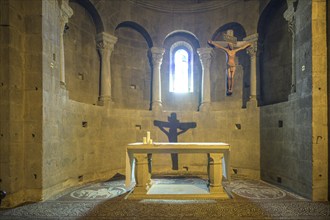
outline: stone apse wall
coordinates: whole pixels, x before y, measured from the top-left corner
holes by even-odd
[[[284,93],[267,97],[263,105],[260,109],[261,179],[280,185],[306,197],[316,200],[327,200],[327,187],[328,171],[327,157],[328,153],[327,132],[327,89],[326,70],[325,21],[325,1],[318,1],[314,3],[307,1],[300,1],[287,10],[287,18],[292,25],[289,29],[291,36],[287,36],[287,41],[293,38],[295,42],[292,46],[294,51],[291,61],[293,74],[286,77],[286,85],[281,85],[285,82],[277,80],[273,76],[272,83],[275,88],[271,87],[264,88],[265,93],[276,92],[277,87],[288,88],[291,83],[292,87],[291,93],[288,89],[281,90],[286,92],[288,101],[276,103]],[[285,57],[284,53],[276,46],[272,51],[273,54],[281,54],[280,56]],[[290,17],[290,11],[295,11],[295,18]],[[260,74],[268,74],[266,66],[263,73],[260,69]],[[268,21],[268,25],[276,23],[281,21]],[[276,65],[277,60],[272,60],[272,65]],[[279,11],[283,9],[279,6]],[[264,66],[270,65],[266,63]]]
[[[1,161],[0,188],[6,190],[9,195],[4,202],[4,206],[12,206],[25,201],[33,201],[45,199],[69,187],[92,181],[108,179],[117,173],[124,174],[125,164],[125,147],[128,143],[142,141],[142,137],[150,130],[153,141],[168,141],[167,136],[152,124],[154,120],[166,121],[171,113],[176,113],[179,122],[195,122],[198,126],[179,136],[178,142],[226,142],[232,145],[231,158],[232,167],[237,174],[255,178],[260,177],[260,151],[266,159],[273,156],[262,152],[266,145],[265,138],[261,137],[260,126],[266,129],[272,119],[267,121],[267,110],[282,112],[291,102],[282,103],[277,106],[265,106],[260,109],[255,100],[248,100],[251,93],[251,58],[245,51],[238,54],[238,65],[235,77],[234,94],[229,97],[225,95],[225,55],[218,49],[213,49],[210,67],[210,87],[208,108],[199,110],[203,91],[201,83],[203,75],[202,61],[199,60],[198,47],[194,49],[195,59],[194,92],[186,96],[174,96],[168,92],[167,76],[169,59],[165,51],[160,69],[162,100],[162,110],[151,109],[154,96],[152,92],[154,65],[150,52],[152,48],[166,48],[166,42],[177,39],[195,39],[200,48],[210,48],[207,44],[208,39],[221,40],[222,33],[230,27],[241,41],[257,32],[259,16],[263,8],[257,1],[246,1],[237,3],[230,1],[217,1],[211,11],[207,4],[199,11],[192,6],[178,5],[178,11],[169,13],[164,7],[130,1],[79,1],[32,1],[34,5],[17,1],[5,1],[9,19],[9,27],[0,27],[9,31],[1,33],[1,38],[20,41],[8,36],[18,30],[25,43],[8,43],[9,47],[2,47],[2,54],[20,52],[24,60],[17,63],[26,65],[19,70],[14,58],[8,61],[9,65],[1,65],[1,68],[8,68],[11,76],[21,78],[23,87],[15,87],[16,78],[10,78],[1,70],[1,91],[7,91],[5,99],[1,99],[1,144],[7,147],[1,149]],[[179,155],[179,168],[176,172],[171,169],[171,158],[168,154],[153,157],[153,173],[190,174],[206,175],[206,155]],[[107,60],[110,61],[111,79],[111,90],[106,90],[106,76],[101,74],[106,68]],[[299,188],[297,192],[308,197],[311,188]],[[275,163],[270,166],[264,164],[264,170],[274,170]],[[21,25],[18,21],[23,17],[30,18]],[[110,35],[110,47],[104,45]],[[276,170],[274,176],[280,175],[283,170]],[[297,135],[306,136],[304,132],[297,132]],[[266,173],[264,179],[272,181]],[[306,129],[312,125],[306,121]],[[14,134],[21,135],[21,138],[13,137]],[[260,95],[252,91],[253,96]],[[284,185],[292,189],[292,185]]]

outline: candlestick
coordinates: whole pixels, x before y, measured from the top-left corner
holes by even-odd
[[[147,135],[146,140],[148,144],[150,140],[150,131],[147,131]]]

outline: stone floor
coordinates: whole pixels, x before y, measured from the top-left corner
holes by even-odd
[[[0,209],[0,219],[88,219],[206,219],[204,220],[213,219],[330,219],[330,203],[312,202],[296,195],[262,181],[242,178],[235,178],[229,183],[224,183],[225,187],[231,198],[227,200],[219,200],[209,199],[197,200],[193,199],[187,200],[166,200],[155,199],[133,200],[129,199],[130,194],[125,189],[124,184],[124,180],[119,178],[104,182],[91,184],[81,187],[74,188],[60,194],[55,197],[43,202],[24,205],[13,209]],[[179,178],[170,178],[153,178],[154,186],[154,190],[148,193],[158,193],[166,191],[168,193],[186,193],[195,192],[207,194],[207,181],[203,179],[191,177]]]

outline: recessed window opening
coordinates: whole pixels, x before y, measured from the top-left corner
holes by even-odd
[[[192,74],[193,60],[192,55],[193,57],[193,50],[191,46],[187,42],[181,41],[172,45],[170,52],[170,76],[169,91],[176,93],[189,93],[193,92],[193,79]]]

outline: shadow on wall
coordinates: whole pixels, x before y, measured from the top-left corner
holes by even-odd
[[[169,140],[169,142],[178,142],[178,136],[191,128],[196,128],[196,123],[194,122],[187,122],[183,123],[178,120],[177,118],[177,114],[175,113],[171,113],[170,117],[168,117],[168,121],[166,122],[162,121],[154,120],[154,125],[160,128],[160,130],[164,132],[167,136]],[[171,154],[172,162],[172,169],[174,170],[178,170],[178,155],[177,153],[173,153]]]

